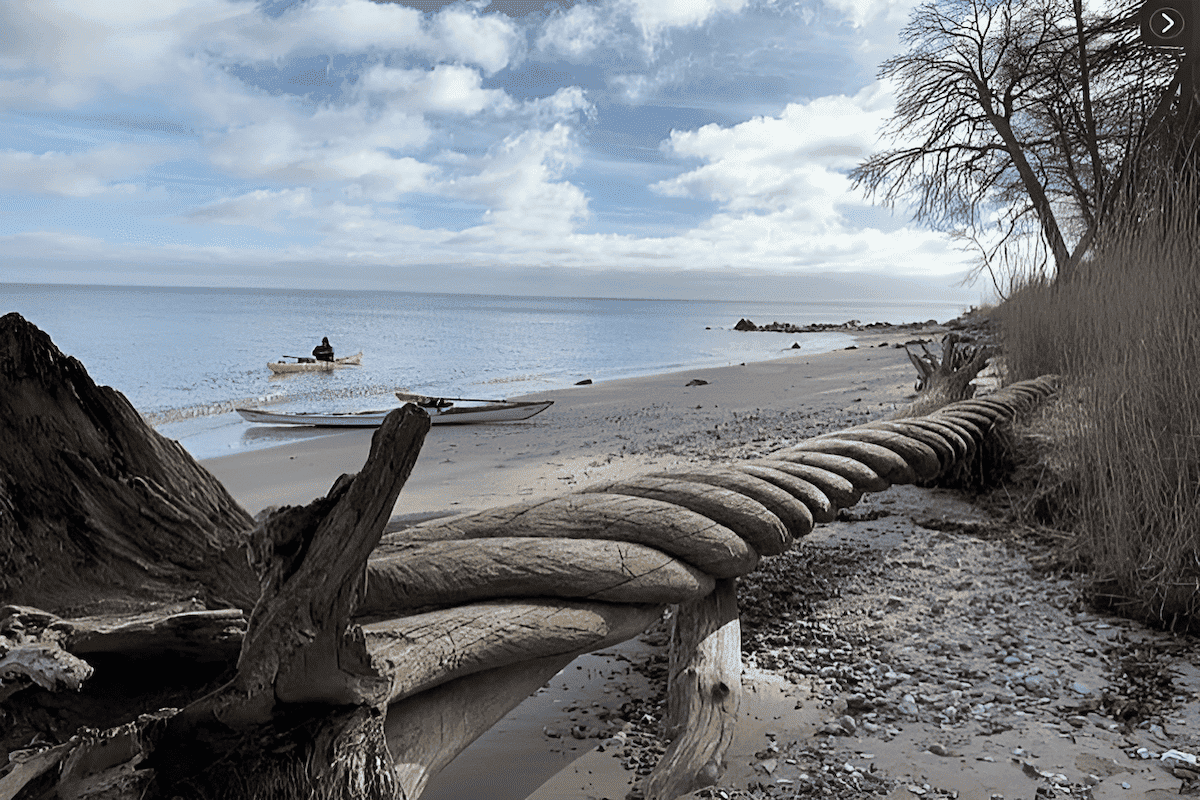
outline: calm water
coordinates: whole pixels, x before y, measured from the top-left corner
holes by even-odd
[[[945,303],[775,303],[591,299],[257,289],[153,288],[0,284],[0,314],[16,311],[48,333],[60,350],[79,359],[96,382],[118,388],[159,431],[181,441],[198,459],[277,442],[268,435],[246,435],[251,428],[230,412],[237,405],[268,405],[281,410],[353,410],[394,407],[397,387],[432,395],[503,398],[570,385],[586,377],[596,381],[702,366],[716,366],[777,357],[796,340],[810,353],[848,345],[844,333],[795,335],[733,332],[732,327],[743,316],[761,324],[775,320],[804,324],[812,322],[945,320],[960,314],[963,307]],[[265,364],[284,355],[306,355],[327,335],[339,356],[364,351],[363,366],[326,373],[272,376]]]

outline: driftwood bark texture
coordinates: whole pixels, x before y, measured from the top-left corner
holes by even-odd
[[[899,415],[904,417],[919,416],[951,402],[967,399],[974,395],[974,387],[970,384],[987,363],[993,352],[991,348],[980,345],[973,345],[963,342],[957,334],[950,332],[943,337],[941,355],[933,353],[922,343],[922,354],[915,353],[906,346],[905,350],[918,373],[916,388],[920,396],[911,406]]]
[[[367,560],[413,467],[430,423],[427,414],[410,405],[391,413],[373,436],[370,454],[360,474],[339,479],[327,496],[305,507],[285,509],[268,517],[252,539],[253,561],[262,583],[262,594],[251,615],[233,680],[166,720],[145,763],[154,773],[152,789],[169,797],[184,787],[193,788],[202,796],[218,796],[238,779],[256,782],[255,793],[269,794],[287,786],[287,797],[311,791],[322,797],[395,797],[398,793],[382,726],[389,698],[390,676],[378,668],[361,629],[350,620],[364,583]],[[297,747],[318,757],[274,759],[262,754],[267,741],[279,748]],[[289,735],[299,709],[309,706],[304,740],[298,742]],[[312,706],[342,709],[312,716]]]
[[[204,608],[238,607],[249,611],[258,596],[257,582],[246,560],[245,547],[254,522],[221,485],[177,444],[151,430],[120,392],[94,384],[79,361],[60,352],[47,335],[15,313],[0,318],[0,600],[35,607],[66,617],[104,612],[130,613],[164,603],[198,599]]]
[[[382,532],[400,489],[410,473],[429,425],[428,415],[411,405],[391,413],[373,438],[370,456],[358,476],[343,476],[326,496],[305,507],[287,508],[268,517],[250,536],[249,549],[263,589],[245,630],[232,679],[177,711],[163,710],[101,734],[80,733],[58,751],[58,762],[45,763],[19,797],[86,796],[104,786],[113,798],[264,797],[392,798],[400,795],[383,728],[392,680],[380,670],[361,629],[350,618],[364,584],[367,560]],[[0,779],[0,790],[10,789],[15,779],[12,772]],[[125,625],[125,637],[138,633]]]
[[[717,782],[725,770],[724,756],[733,739],[742,692],[741,636],[734,578],[719,581],[714,591],[700,600],[680,606],[673,622],[669,667],[668,714],[664,727],[672,743],[647,781],[646,793],[649,798],[674,798]]]

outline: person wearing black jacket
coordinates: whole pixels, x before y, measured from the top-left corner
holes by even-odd
[[[331,346],[327,337],[323,337],[322,343],[315,348],[312,352],[313,357],[318,361],[330,362],[334,361],[334,350]]]

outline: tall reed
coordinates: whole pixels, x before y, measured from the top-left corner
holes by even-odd
[[[1062,439],[1078,499],[1072,514],[1078,550],[1089,567],[1094,595],[1129,612],[1177,629],[1200,629],[1200,219],[1196,193],[1183,191],[1177,181],[1170,191],[1140,197],[1125,210],[1124,222],[1106,235],[1073,281],[1061,285],[1039,280],[1029,282],[997,309],[1006,360],[1012,380],[1051,372],[1064,375],[1071,403],[1063,404]]]

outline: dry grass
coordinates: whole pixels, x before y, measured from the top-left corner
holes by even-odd
[[[1064,375],[1068,383],[1054,428],[1056,445],[1071,474],[1057,477],[1078,492],[1063,522],[1073,528],[1076,551],[1089,570],[1094,598],[1174,629],[1200,629],[1200,226],[1197,203],[1182,203],[1177,196],[1166,206],[1146,202],[1120,235],[1109,236],[1092,261],[1083,265],[1078,279],[1063,286],[1031,281],[997,309],[1011,381],[1052,372]]]

